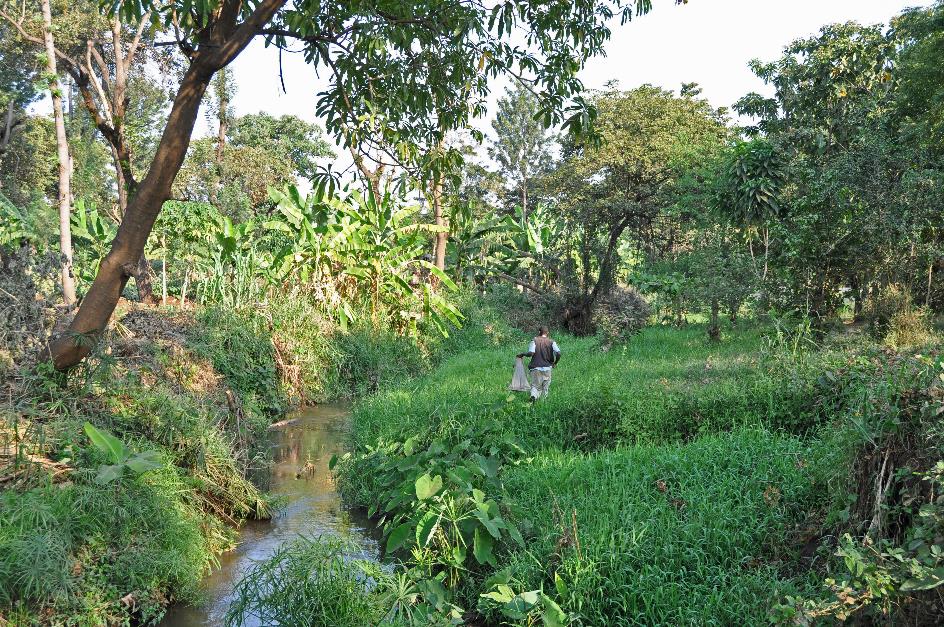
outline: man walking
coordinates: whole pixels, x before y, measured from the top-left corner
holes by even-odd
[[[531,402],[547,396],[553,368],[560,360],[561,353],[557,343],[547,336],[549,332],[547,326],[540,326],[539,335],[532,340],[526,353],[518,354],[517,358],[529,357],[530,382],[531,386],[530,396]]]

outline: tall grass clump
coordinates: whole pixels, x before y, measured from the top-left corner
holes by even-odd
[[[311,627],[360,627],[380,624],[387,611],[384,587],[389,578],[374,561],[347,557],[354,549],[342,540],[333,537],[311,538],[302,537],[292,543],[282,546],[270,557],[253,565],[236,585],[234,599],[227,612],[224,623],[228,627],[242,627],[246,625],[305,625]]]
[[[187,479],[170,466],[144,477],[105,486],[95,483],[93,472],[75,471],[69,485],[45,485],[21,493],[10,491],[0,493],[0,616],[8,609],[25,617],[23,624],[33,624],[41,616],[51,624],[92,624],[122,623],[132,616],[141,624],[151,624],[159,618],[169,600],[196,601],[199,580],[215,562],[215,554],[229,546],[229,539],[219,529],[216,534],[205,532],[214,526],[195,499],[180,498],[190,490]]]
[[[218,307],[211,307],[199,310],[197,315],[199,323],[195,335],[194,350],[200,355],[210,360],[217,371],[225,376],[229,385],[238,393],[245,403],[250,404],[263,414],[271,417],[282,413],[287,405],[287,395],[280,381],[276,358],[276,346],[272,343],[270,326],[264,318],[247,310],[229,309]]]
[[[308,302],[303,296],[298,298],[274,297],[265,317],[276,351],[275,359],[283,381],[295,398],[307,402],[322,402],[363,396],[401,380],[414,377],[428,370],[431,364],[430,348],[431,340],[427,335],[410,336],[399,334],[386,323],[374,323],[367,314],[357,316],[356,320],[342,327],[334,320],[325,316],[315,304]]]
[[[307,296],[272,295],[264,312],[253,312],[255,328],[271,335],[275,363],[287,393],[301,402],[324,402],[341,399],[360,398],[410,381],[437,367],[446,356],[458,354],[472,347],[497,346],[510,341],[520,341],[524,336],[509,327],[500,310],[491,305],[476,302],[480,295],[468,290],[454,294],[457,305],[467,314],[460,327],[448,328],[446,336],[432,324],[419,323],[415,333],[405,334],[397,330],[392,320],[373,320],[368,311],[357,311],[353,321],[343,326],[324,314],[317,303],[310,302]]]

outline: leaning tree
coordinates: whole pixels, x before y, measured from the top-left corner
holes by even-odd
[[[330,131],[347,146],[377,145],[407,162],[418,154],[415,147],[437,145],[448,131],[466,126],[472,117],[484,115],[490,78],[507,73],[535,87],[541,103],[537,114],[548,124],[559,124],[578,132],[591,120],[590,105],[578,97],[583,88],[576,74],[589,58],[601,52],[610,35],[608,24],[618,13],[624,22],[651,9],[651,0],[508,0],[487,6],[476,0],[326,0],[209,0],[195,3],[188,0],[118,0],[105,6],[132,25],[147,15],[162,27],[188,60],[150,168],[134,192],[112,245],[67,331],[51,341],[50,356],[58,370],[71,368],[86,356],[106,326],[135,267],[163,203],[170,198],[173,181],[185,157],[203,96],[215,73],[230,64],[256,36],[277,47],[300,46],[307,62],[328,72],[329,84],[317,97],[317,111]]]

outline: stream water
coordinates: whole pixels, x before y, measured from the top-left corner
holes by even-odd
[[[204,580],[205,600],[200,606],[173,606],[159,625],[163,627],[195,627],[203,625],[221,625],[232,597],[233,588],[252,563],[270,557],[279,546],[296,538],[301,534],[311,537],[327,534],[339,535],[353,541],[361,550],[361,557],[376,559],[379,550],[366,519],[343,507],[328,466],[331,455],[343,452],[348,423],[349,409],[343,406],[322,405],[304,408],[280,426],[269,430],[274,465],[262,480],[263,488],[281,498],[284,507],[269,521],[249,521],[242,527],[237,548],[220,557],[220,566]]]

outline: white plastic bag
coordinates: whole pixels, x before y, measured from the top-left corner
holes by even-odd
[[[530,385],[528,377],[522,358],[516,358],[513,377],[509,387],[509,391],[530,391]]]

